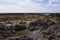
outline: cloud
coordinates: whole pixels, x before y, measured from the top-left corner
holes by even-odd
[[[35,13],[39,12],[38,13],[44,12],[42,13],[47,12],[60,12],[60,6],[56,5],[58,4],[52,5],[54,4],[50,4],[48,3],[53,1],[52,0],[46,1],[48,0],[32,0],[34,1],[30,0],[0,0],[0,12],[11,12],[9,13],[15,12],[13,13],[17,12],[21,13],[19,12],[29,13],[33,13],[31,12]],[[38,4],[38,2],[39,2],[39,3]],[[59,7],[59,8],[58,9],[58,7]],[[56,10],[56,8],[57,8],[57,9]]]
[[[49,0],[49,4],[46,6],[50,7],[48,9],[49,11],[47,12],[54,13],[60,13],[60,0]]]
[[[60,0],[49,0],[49,4],[52,5],[60,5]]]
[[[60,13],[60,5],[55,6],[57,5],[52,5],[50,6],[49,7],[49,12],[52,13],[52,12],[55,13]]]
[[[48,4],[48,0],[32,0],[32,2],[36,2],[35,3],[44,5]]]
[[[29,0],[25,0],[21,1],[17,0],[19,1],[14,0],[12,1],[13,0],[9,1],[6,0],[5,2],[15,3],[16,1],[16,4],[14,5],[8,3],[8,5],[2,4],[4,5],[0,4],[1,5],[0,10],[0,12],[28,12],[26,13],[33,12],[44,12],[42,11],[47,12],[46,8],[47,10],[47,7],[44,7],[35,3],[33,3]]]

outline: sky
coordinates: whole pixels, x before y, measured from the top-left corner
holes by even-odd
[[[60,0],[0,0],[0,13],[60,13]]]

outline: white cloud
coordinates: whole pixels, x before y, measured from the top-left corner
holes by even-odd
[[[24,1],[19,1],[14,5],[9,5],[11,4],[5,5],[1,5],[0,10],[0,12],[47,12],[47,10],[48,12],[47,7],[44,7],[35,3],[30,2],[30,0],[26,0]],[[8,1],[6,0],[6,2],[14,2],[14,0]]]
[[[0,0],[0,1],[7,2],[15,2],[17,0]]]
[[[49,0],[49,5],[60,5],[60,2],[59,4],[60,0]]]
[[[50,7],[48,9],[51,14],[52,12],[55,13],[60,13],[60,3],[57,2],[60,2],[59,0],[49,0],[49,4],[46,6]]]
[[[48,3],[46,7],[46,4],[44,7],[43,5],[39,3],[40,4],[34,3],[32,3],[31,0],[0,0],[0,2],[9,2],[5,5],[4,3],[2,4],[0,4],[0,12],[27,12],[25,13],[29,12],[27,13],[31,12],[29,13],[34,12],[60,12],[60,6],[55,4],[55,5],[49,3],[49,5]],[[48,1],[52,3],[54,1],[50,0]],[[44,1],[42,0],[41,0],[40,1]],[[10,4],[11,3],[13,4]],[[39,1],[39,0],[38,0],[38,1]]]

